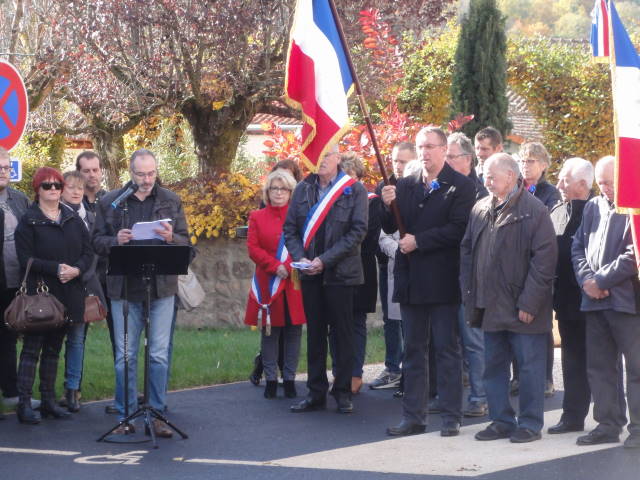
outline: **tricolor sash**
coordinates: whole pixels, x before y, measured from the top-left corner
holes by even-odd
[[[378,196],[380,195],[370,192],[368,192],[368,200],[372,200],[372,199],[380,197]]]
[[[270,297],[268,302],[263,302],[259,284],[258,283],[257,275],[254,273],[251,286],[251,294],[253,298],[258,304],[261,310],[266,311],[266,326],[263,319],[262,325],[266,330],[266,334],[268,337],[271,333],[270,305],[284,289],[286,283],[277,275],[272,275],[269,281],[269,291]],[[284,241],[284,234],[281,234],[280,240],[276,254],[276,258],[283,264],[288,260],[289,254]]]
[[[310,210],[307,216],[303,230],[303,235],[302,237],[304,249],[307,249],[321,225],[326,218],[331,208],[341,195],[345,193],[345,190],[357,181],[342,171],[339,171],[334,184],[331,188]]]

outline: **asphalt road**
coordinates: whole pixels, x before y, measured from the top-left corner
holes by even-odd
[[[501,479],[589,480],[596,479],[637,480],[640,476],[640,452],[622,449],[621,444],[596,447],[578,447],[575,443],[576,433],[559,436],[543,435],[543,440],[518,446],[505,440],[478,443],[472,436],[489,421],[486,417],[465,423],[459,437],[443,438],[439,436],[440,418],[433,416],[427,434],[395,439],[385,436],[385,428],[399,421],[400,404],[390,390],[376,391],[366,390],[355,398],[355,412],[349,416],[336,413],[331,398],[328,410],[303,414],[289,413],[289,399],[264,400],[261,389],[243,382],[234,384],[174,392],[169,395],[169,418],[190,436],[186,439],[159,439],[159,449],[153,449],[151,443],[123,444],[99,443],[95,440],[116,423],[116,416],[104,414],[105,401],[86,405],[70,420],[44,420],[37,426],[20,425],[13,414],[0,423],[0,462],[3,480],[36,479],[95,480],[123,478],[186,479],[214,478],[235,479],[402,479],[406,478],[451,479],[463,477]],[[546,401],[546,427],[559,418],[562,392]],[[138,433],[129,439],[147,440],[143,433]],[[300,382],[297,390],[305,392],[304,384]]]

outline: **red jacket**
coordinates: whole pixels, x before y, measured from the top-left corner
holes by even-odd
[[[256,263],[256,274],[263,303],[270,303],[269,281],[271,276],[275,274],[278,267],[282,263],[275,257],[287,213],[288,206],[278,207],[268,205],[263,209],[254,211],[250,214],[247,244],[250,258]],[[286,296],[291,323],[296,325],[306,323],[301,291],[295,289],[290,276],[285,281],[284,291],[271,304],[270,309],[272,326],[281,327],[285,325],[284,306],[284,294]],[[257,302],[249,294],[244,323],[250,325],[256,325],[260,308]],[[291,275],[290,260],[284,264]],[[266,312],[263,311],[262,321],[266,322]]]

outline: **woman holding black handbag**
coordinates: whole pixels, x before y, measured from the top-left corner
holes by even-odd
[[[22,270],[26,269],[29,259],[33,261],[27,280],[28,294],[35,294],[39,284],[44,284],[51,294],[65,306],[68,322],[83,322],[85,291],[80,276],[91,266],[93,255],[88,232],[82,221],[74,212],[60,204],[60,198],[64,185],[64,179],[58,170],[48,167],[42,167],[36,171],[32,183],[35,194],[35,202],[21,219],[15,233],[16,249]],[[66,329],[61,328],[35,334],[25,334],[18,370],[18,382],[19,402],[16,415],[21,423],[36,424],[40,422],[41,417],[65,418],[71,415],[55,403],[55,383],[59,356]],[[38,361],[40,361],[40,386],[41,398],[40,415],[32,409],[30,401]]]

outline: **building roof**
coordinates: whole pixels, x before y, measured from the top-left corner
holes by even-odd
[[[506,137],[515,143],[521,144],[528,141],[543,141],[542,127],[533,114],[529,110],[525,99],[510,89],[507,89],[507,97],[509,102],[508,109],[508,117],[511,121],[513,125],[511,133]]]

